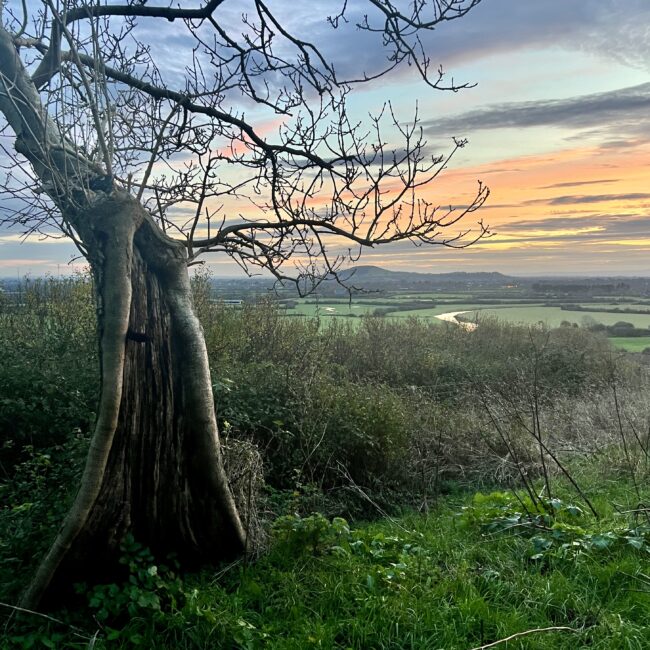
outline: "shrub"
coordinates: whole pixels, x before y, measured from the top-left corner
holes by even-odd
[[[94,407],[98,395],[97,350],[94,325],[95,317],[90,284],[86,276],[68,280],[39,280],[27,283],[19,297],[0,314],[0,431],[2,435],[0,462],[10,466],[19,461],[21,450],[26,446],[42,451],[50,446],[63,444],[74,431],[87,432],[94,421]]]
[[[231,427],[232,435],[250,439],[263,451],[266,480],[275,487],[293,488],[297,478],[326,488],[341,484],[343,467],[358,483],[367,484],[387,479],[394,464],[402,457],[406,441],[407,419],[403,400],[398,393],[387,387],[340,380],[336,382],[325,375],[316,375],[308,384],[300,374],[288,373],[271,364],[249,364],[237,379],[215,384],[215,393],[222,427]]]
[[[26,459],[13,468],[12,475],[0,481],[0,577],[0,591],[8,599],[16,596],[24,585],[25,577],[30,574],[36,560],[45,553],[54,534],[68,508],[77,485],[88,444],[88,437],[77,434],[61,445],[50,447],[46,453],[27,447],[21,451]]]

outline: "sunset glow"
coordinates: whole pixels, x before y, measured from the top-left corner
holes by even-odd
[[[517,275],[560,274],[646,275],[650,270],[647,260],[650,232],[650,43],[646,27],[650,22],[650,4],[643,0],[627,1],[624,12],[617,0],[586,0],[578,4],[551,0],[541,3],[486,0],[461,20],[445,24],[428,38],[433,63],[440,63],[456,82],[475,85],[458,93],[434,91],[422,83],[407,67],[377,83],[359,87],[352,92],[349,109],[352,119],[363,121],[390,99],[396,113],[407,122],[417,109],[431,155],[449,153],[455,136],[469,141],[431,186],[419,190],[419,197],[439,206],[464,206],[475,194],[478,180],[490,187],[490,199],[478,213],[467,216],[458,227],[476,232],[478,218],[490,228],[491,235],[464,251],[440,247],[421,249],[407,243],[365,251],[359,262],[395,269],[435,272],[458,270],[494,270]],[[0,231],[0,255],[3,272],[40,274],[64,267],[77,255],[73,245],[22,237],[15,231]],[[313,34],[328,34],[326,47],[339,71],[372,60],[365,41],[352,39],[340,32],[324,32],[325,26],[314,23]],[[259,134],[271,141],[286,119],[251,110],[248,116]],[[225,200],[217,218],[257,218],[250,202]],[[239,274],[236,266],[216,257],[207,260],[217,274]],[[307,22],[312,14],[302,8],[293,19]],[[318,207],[321,197],[307,201],[307,206]],[[289,8],[285,0],[273,4]]]

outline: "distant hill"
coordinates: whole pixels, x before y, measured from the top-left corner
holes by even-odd
[[[438,289],[497,288],[509,285],[519,284],[519,280],[497,272],[476,272],[424,273],[405,271],[393,271],[372,265],[362,265],[338,273],[340,279],[347,285],[355,288],[369,290],[414,290],[422,291]],[[324,283],[328,285],[336,284],[332,281]]]
[[[477,289],[500,289],[504,287],[521,286],[522,280],[496,272],[477,272],[423,273],[407,271],[394,271],[371,265],[362,265],[340,271],[337,273],[338,282],[332,273],[320,283],[313,293],[321,296],[336,297],[349,295],[349,291],[400,292],[407,291],[423,293],[437,291],[457,291]],[[297,295],[294,287],[289,283],[283,289],[278,287],[273,279],[265,278],[211,278],[210,282],[216,295],[221,298],[237,298],[268,294],[275,288],[282,297],[290,298]]]

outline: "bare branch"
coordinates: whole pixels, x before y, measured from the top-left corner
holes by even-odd
[[[434,88],[456,90],[461,86],[444,82],[442,70],[430,75],[424,36],[440,24],[464,15],[481,0],[428,0],[396,5],[390,0],[366,0],[369,10],[357,27],[380,36],[387,54],[387,64],[349,81],[341,81],[323,49],[300,34],[300,25],[286,20],[268,0],[250,0],[253,10],[242,16],[238,33],[230,14],[218,15],[224,0],[211,0],[193,7],[58,0],[45,0],[46,11],[36,18],[33,29],[12,18],[20,28],[1,45],[0,107],[17,135],[17,148],[31,163],[41,195],[50,197],[62,216],[35,197],[33,207],[11,218],[28,232],[46,232],[56,227],[74,236],[97,193],[128,190],[153,214],[161,230],[184,244],[190,264],[206,253],[225,253],[246,269],[264,268],[280,280],[317,283],[319,273],[332,278],[366,248],[399,243],[464,248],[491,234],[482,222],[464,225],[488,198],[489,190],[479,182],[474,197],[447,205],[434,200],[428,188],[439,179],[465,141],[456,140],[445,155],[432,152],[420,126],[417,106],[410,123],[398,118],[389,102],[363,120],[351,119],[346,102],[354,86],[405,64],[413,65]],[[162,31],[168,22],[183,21],[174,31],[194,41],[184,60],[184,71],[170,83],[154,42],[143,42],[138,21],[158,20]],[[352,3],[343,2],[338,14],[323,19],[334,29],[347,22]],[[8,173],[7,186],[18,182]]]
[[[141,201],[144,192],[151,173],[164,138],[167,126],[178,109],[178,106],[173,106],[168,116],[160,127],[146,170],[137,195],[137,200]]]
[[[53,20],[48,50],[32,77],[33,83],[39,88],[43,87],[59,69],[61,40],[62,34],[66,26],[83,19],[105,16],[120,16],[132,18],[139,17],[164,18],[170,21],[177,19],[204,19],[210,16],[225,0],[210,0],[204,7],[196,9],[187,9],[167,7],[151,7],[144,4],[114,5],[105,5],[93,4],[83,5],[66,12],[65,21]]]

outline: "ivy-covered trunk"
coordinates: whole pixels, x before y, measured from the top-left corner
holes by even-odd
[[[172,552],[185,567],[231,557],[244,551],[245,536],[227,482],[220,451],[207,356],[202,330],[193,310],[184,249],[161,232],[132,196],[114,192],[85,215],[72,217],[84,226],[81,234],[89,256],[97,287],[99,335],[101,350],[101,395],[94,435],[78,495],[52,547],[26,593],[24,603],[33,606],[46,594],[50,596],[69,589],[74,582],[109,577],[117,565],[120,543],[127,533],[162,557]]]

